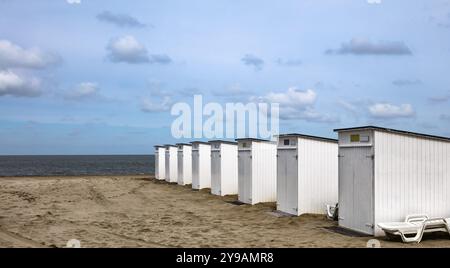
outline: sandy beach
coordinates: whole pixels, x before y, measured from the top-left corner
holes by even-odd
[[[0,178],[0,247],[65,247],[68,240],[77,238],[83,247],[365,247],[367,242],[372,237],[363,237],[339,232],[335,222],[330,221],[321,215],[306,215],[299,217],[282,216],[274,212],[275,203],[254,205],[235,205],[236,196],[219,197],[211,195],[208,190],[194,191],[188,186],[184,187],[159,181],[147,176],[103,176],[87,177],[64,177]],[[450,247],[450,238],[442,234],[426,235],[421,244],[404,244],[397,240],[380,239],[382,247]]]

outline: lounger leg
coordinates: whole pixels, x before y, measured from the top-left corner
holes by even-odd
[[[403,242],[408,243],[417,242],[415,243],[420,243],[422,239],[424,231],[424,227],[422,227],[416,234],[414,237],[410,238],[406,237],[402,232],[400,232],[400,236],[401,236]]]
[[[450,235],[450,227],[448,222],[446,221],[448,220],[444,220],[445,224],[445,227],[449,235]]]

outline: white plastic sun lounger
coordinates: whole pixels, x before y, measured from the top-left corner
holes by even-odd
[[[424,233],[432,232],[436,232],[440,231],[450,233],[450,219],[440,218],[430,218],[426,215],[410,215],[406,217],[405,222],[378,223],[378,226],[388,235],[400,235],[403,242],[408,243],[417,242],[415,243],[420,243],[422,239]]]

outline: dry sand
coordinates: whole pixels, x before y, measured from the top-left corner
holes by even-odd
[[[0,247],[64,247],[69,239],[79,239],[83,247],[365,247],[370,237],[360,237],[336,232],[336,223],[326,220],[324,216],[316,215],[307,215],[299,217],[280,216],[273,212],[275,204],[245,205],[236,205],[229,203],[236,200],[236,196],[222,197],[213,196],[207,191],[192,191],[189,186],[184,187],[155,180],[147,176],[107,176],[103,177],[51,177],[29,178],[0,178]],[[404,244],[396,240],[381,240],[382,247],[450,247],[450,239],[444,234],[426,236],[421,244]]]

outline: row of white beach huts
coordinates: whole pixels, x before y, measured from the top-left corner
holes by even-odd
[[[206,142],[197,141],[186,144],[155,146],[155,174],[157,179],[184,185],[192,184],[193,189],[211,188],[211,193],[217,195],[237,195],[240,202],[251,204],[263,202],[277,202],[277,210],[294,215],[299,215],[307,213],[324,214],[326,205],[339,203],[339,226],[362,233],[379,236],[384,234],[377,223],[402,221],[409,214],[426,214],[432,217],[450,217],[450,138],[422,134],[370,126],[354,128],[338,129],[338,140],[314,136],[295,134],[279,135],[277,142],[249,138],[239,139],[234,142],[217,140]]]

